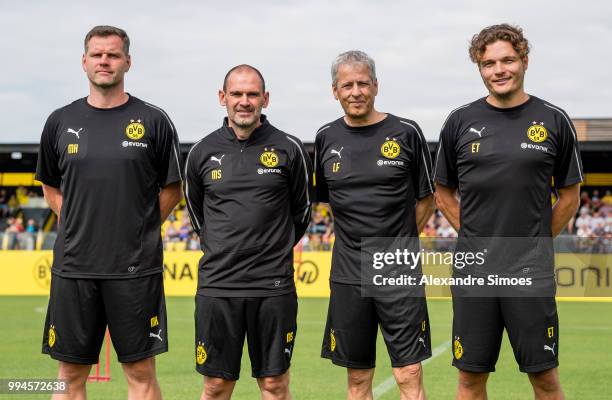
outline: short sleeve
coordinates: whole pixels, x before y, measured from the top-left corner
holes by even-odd
[[[160,188],[173,183],[182,181],[182,173],[179,142],[177,133],[174,125],[166,113],[160,110],[161,114],[158,126],[158,132],[156,132],[156,145],[157,155],[156,153],[158,168],[159,180]]]
[[[583,182],[582,166],[578,144],[575,133],[575,128],[565,113],[561,113],[561,117],[559,123],[559,133],[557,153],[555,158],[554,177],[554,187],[561,188],[573,185],[577,183]]]
[[[412,162],[412,179],[414,187],[416,188],[415,193],[417,199],[421,199],[433,193],[433,187],[431,179],[431,159],[425,138],[419,126],[415,122],[411,122],[416,133],[416,137],[413,141],[414,145],[414,156]]]
[[[61,186],[62,179],[59,164],[60,157],[58,152],[57,143],[57,137],[59,125],[59,110],[50,115],[46,122],[42,132],[38,154],[36,173],[35,178],[43,184],[57,188]]]
[[[436,153],[436,160],[434,170],[434,181],[448,187],[457,188],[458,184],[457,159],[455,148],[457,123],[452,114],[447,119],[444,124],[441,131],[438,146]]]

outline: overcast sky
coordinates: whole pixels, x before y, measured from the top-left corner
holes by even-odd
[[[0,110],[0,133],[2,142],[38,142],[44,121],[53,110],[87,94],[87,81],[80,64],[84,34],[94,25],[109,24],[124,28],[131,37],[132,68],[126,76],[126,91],[166,109],[176,125],[182,142],[193,142],[220,126],[225,111],[218,103],[217,92],[228,69],[240,63],[249,63],[259,68],[265,77],[271,98],[266,114],[274,125],[309,142],[319,127],[341,115],[341,108],[331,94],[330,63],[339,52],[360,48],[376,60],[380,90],[375,104],[379,110],[417,120],[429,141],[436,141],[442,124],[450,110],[486,94],[476,68],[469,60],[467,50],[469,38],[485,26],[505,22],[521,25],[532,46],[526,80],[526,91],[562,107],[573,117],[612,117],[612,4],[604,1],[433,1],[429,3],[404,1],[240,1],[223,2],[186,1],[176,5],[166,1],[118,1],[92,2],[0,0]]]

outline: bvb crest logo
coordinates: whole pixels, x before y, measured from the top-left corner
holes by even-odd
[[[548,135],[547,129],[543,126],[543,122],[538,123],[535,121],[533,121],[532,125],[528,128],[527,133],[528,138],[533,142],[539,143],[545,141]]]
[[[454,344],[454,355],[457,360],[459,360],[462,356],[464,352],[463,348],[460,342],[460,338],[459,337],[455,337]]]
[[[336,340],[335,336],[334,331],[332,328],[330,331],[330,349],[333,353],[335,351],[336,345]]]
[[[48,332],[48,343],[49,347],[53,347],[56,341],[56,335],[54,327],[54,325],[51,325]]]
[[[263,153],[262,153],[260,157],[260,161],[265,167],[272,168],[277,166],[279,162],[279,158],[278,155],[273,151],[276,149],[272,148],[268,149],[269,148],[265,148]]]
[[[51,262],[49,256],[44,256],[37,260],[33,268],[33,275],[34,279],[38,286],[44,289],[50,289],[51,273]]]
[[[202,365],[206,362],[207,358],[207,354],[204,348],[203,344],[204,343],[199,341],[197,346],[196,349],[196,361],[198,365]]]
[[[424,319],[421,323],[421,331],[424,332],[426,331],[427,324],[425,320]]]
[[[385,142],[382,144],[380,149],[383,156],[389,159],[393,159],[399,156],[401,149],[398,143],[396,138],[393,138],[392,140],[387,137]]]
[[[140,119],[136,120],[130,120],[130,124],[126,127],[125,132],[128,138],[134,140],[138,140],[142,138],[145,134],[145,128]]]

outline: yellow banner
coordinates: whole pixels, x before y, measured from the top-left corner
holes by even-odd
[[[558,253],[556,259],[557,297],[612,297],[612,257],[607,254],[588,254]],[[50,286],[52,257],[52,251],[0,251],[0,295],[48,295]],[[331,252],[303,252],[295,254],[295,279],[299,297],[328,297],[331,260]],[[197,268],[201,253],[197,251],[167,251],[164,255],[164,270],[165,292],[167,296],[194,296],[197,284]],[[439,277],[450,277],[451,270],[449,266],[429,266],[424,267],[426,272]],[[431,297],[448,297],[450,293],[449,287],[433,286],[427,288],[427,295]]]
[[[48,295],[50,287],[52,258],[52,251],[0,251],[0,295]],[[196,291],[198,263],[202,252],[194,251],[169,251],[164,253],[164,282],[166,296],[194,296]],[[329,278],[331,258],[331,252],[305,252],[296,254],[296,284],[299,296],[308,297],[329,297]]]

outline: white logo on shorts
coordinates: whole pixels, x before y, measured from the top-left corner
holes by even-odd
[[[162,330],[161,328],[157,334],[150,332],[149,335],[150,339],[152,337],[157,338],[162,342],[163,342],[163,338],[162,340],[161,335]]]
[[[552,347],[548,346],[549,345],[544,345],[544,350],[551,351],[553,355],[555,355],[555,351],[554,350],[556,343],[553,343]]]

